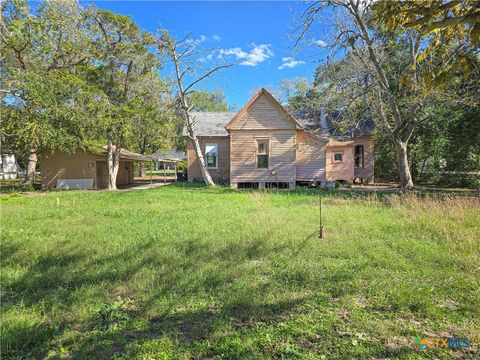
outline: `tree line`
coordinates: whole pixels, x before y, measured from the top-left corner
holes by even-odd
[[[479,56],[480,10],[476,1],[435,0],[412,1],[322,0],[313,2],[306,7],[301,17],[298,44],[312,36],[318,36],[315,26],[327,19],[335,19],[332,29],[333,34],[324,45],[331,49],[331,56],[317,67],[312,86],[302,79],[282,83],[281,90],[287,94],[289,107],[316,110],[323,104],[330,110],[340,109],[344,116],[339,126],[352,126],[365,117],[372,117],[377,124],[376,137],[376,174],[387,180],[399,180],[403,188],[412,188],[415,179],[480,187],[480,60]],[[428,178],[426,167],[431,172]],[[451,174],[445,178],[442,174]]]

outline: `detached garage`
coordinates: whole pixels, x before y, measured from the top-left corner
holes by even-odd
[[[41,161],[42,188],[84,189],[107,189],[108,180],[107,150],[105,146],[99,153],[95,153],[83,150],[79,150],[71,154],[58,151],[51,153],[42,154]],[[136,161],[151,161],[151,157],[121,149],[119,168],[116,181],[117,186],[132,184],[134,181],[134,174],[133,163]]]

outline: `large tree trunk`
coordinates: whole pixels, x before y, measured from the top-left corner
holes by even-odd
[[[408,163],[407,148],[408,141],[414,131],[416,122],[405,119],[400,110],[399,105],[391,89],[386,75],[381,65],[372,40],[362,17],[361,3],[354,0],[350,0],[342,6],[347,8],[354,17],[363,38],[367,46],[369,58],[375,69],[376,76],[381,89],[380,94],[383,92],[387,95],[387,102],[395,121],[395,126],[392,130],[393,138],[396,151],[398,169],[402,188],[405,189],[413,188],[413,183],[409,165]],[[415,63],[418,53],[418,49],[412,53],[413,64]],[[384,114],[382,118],[387,126],[390,127]]]
[[[413,183],[410,169],[408,161],[407,148],[407,143],[399,140],[395,140],[395,146],[397,157],[397,162],[400,179],[400,184],[403,189],[408,189],[413,188]]]
[[[145,177],[146,175],[146,166],[144,161],[142,161],[141,163],[140,161],[140,165],[138,171],[138,175],[141,177]]]
[[[190,138],[193,144],[193,145],[197,160],[198,161],[202,177],[206,185],[212,186],[216,185],[215,184],[207,168],[206,167],[205,160],[201,151],[201,148],[198,139],[195,135],[193,130],[190,130],[190,126],[188,126],[188,120],[187,123],[187,128],[190,135]]]
[[[108,185],[107,189],[112,191],[117,190],[116,182],[119,166],[120,150],[120,146],[113,147],[113,136],[111,132],[108,135],[108,148],[107,146],[108,154]]]
[[[26,171],[26,175],[25,177],[24,184],[29,185],[33,185],[35,181],[35,176],[37,161],[38,161],[36,149],[31,147],[28,159],[28,163]]]
[[[196,156],[201,172],[203,180],[207,186],[216,186],[207,168],[206,167],[204,158],[197,138],[195,133],[194,126],[194,121],[191,117],[187,99],[187,93],[183,86],[182,78],[185,73],[181,74],[179,66],[179,59],[177,55],[175,46],[172,46],[172,57],[174,61],[176,75],[179,92],[180,105],[183,112],[184,118],[188,133],[189,137],[193,143],[194,149]],[[187,89],[192,86],[195,83],[194,81]],[[203,78],[200,78],[197,82]]]

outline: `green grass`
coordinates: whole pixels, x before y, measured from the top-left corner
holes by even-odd
[[[337,191],[323,192],[324,240],[311,235],[318,229],[317,192],[301,190],[294,192],[256,192],[194,187],[169,186],[155,189],[117,193],[82,191],[3,195],[1,209],[2,358],[99,358],[179,359],[194,358],[250,359],[419,358],[479,358],[480,324],[479,259],[480,203],[478,198],[416,196],[410,195],[361,196]],[[416,350],[410,345],[417,335],[423,338],[446,336],[467,337],[471,344],[467,350],[437,349]]]

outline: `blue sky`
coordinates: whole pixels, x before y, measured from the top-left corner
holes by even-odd
[[[179,39],[191,31],[194,39],[199,42],[199,47],[216,49],[210,58],[199,57],[200,65],[207,67],[214,61],[235,62],[235,66],[222,72],[212,80],[208,80],[196,88],[222,89],[230,106],[242,107],[249,99],[253,90],[262,87],[277,86],[280,80],[287,78],[305,77],[311,80],[316,66],[329,55],[329,50],[317,45],[327,40],[326,26],[317,28],[315,34],[310,36],[300,51],[294,51],[293,46],[296,39],[294,29],[302,11],[305,7],[306,3],[283,1],[245,1],[241,2],[225,1],[179,1],[175,2],[161,1],[95,1],[96,6],[117,13],[128,15],[143,29],[150,31],[163,27]],[[161,72],[166,76],[171,75],[171,68],[167,66]],[[81,2],[86,5],[90,2]]]

